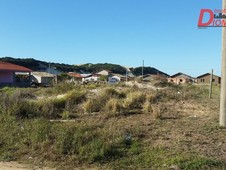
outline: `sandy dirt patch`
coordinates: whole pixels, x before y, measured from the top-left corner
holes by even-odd
[[[54,169],[44,167],[40,167],[29,165],[20,164],[16,162],[0,162],[0,170],[56,170]]]

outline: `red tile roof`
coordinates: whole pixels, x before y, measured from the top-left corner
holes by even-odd
[[[23,72],[31,72],[32,70],[28,68],[21,66],[13,64],[6,62],[0,61],[0,71],[8,71]]]

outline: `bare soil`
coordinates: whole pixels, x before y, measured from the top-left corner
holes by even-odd
[[[29,165],[22,164],[15,162],[0,162],[0,169],[3,170],[56,170],[52,168],[43,167],[40,167]]]

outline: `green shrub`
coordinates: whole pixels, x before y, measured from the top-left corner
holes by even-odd
[[[66,101],[65,105],[65,109],[68,111],[73,112],[77,111],[76,109],[78,105],[85,101],[86,99],[86,93],[87,92],[83,91],[74,90],[70,92],[65,96]]]
[[[65,120],[69,119],[70,114],[69,111],[63,111],[62,115],[62,119],[66,119]]]
[[[124,107],[127,109],[142,109],[142,106],[146,99],[146,95],[143,93],[138,91],[136,92],[130,92],[127,96],[127,97],[124,101]]]
[[[0,105],[1,105],[2,111],[3,112],[7,114],[16,116],[16,117],[21,119],[24,118],[31,118],[36,116],[38,111],[38,109],[34,103],[27,100],[18,98],[14,96],[7,96],[7,95],[3,97],[3,100]]]
[[[16,103],[12,106],[12,109],[10,109],[10,113],[11,115],[15,115],[18,118],[22,118],[20,119],[27,118],[32,118],[37,116],[38,112],[39,112],[37,106],[33,103],[35,102],[25,101],[27,100],[22,100]]]
[[[65,97],[68,102],[69,100],[71,104],[77,104],[81,103],[86,100],[86,92],[84,91],[72,90],[72,91],[68,93]]]
[[[36,102],[37,107],[38,105],[39,111],[39,117],[48,118],[57,118],[59,113],[57,112],[55,106],[54,108],[54,104],[52,100],[47,100],[49,99],[45,100],[44,100]]]
[[[43,89],[43,92],[45,95],[48,94],[52,95],[57,94],[62,94],[72,90],[76,88],[80,88],[77,86],[76,87],[73,83],[69,83],[63,82],[61,83],[59,83],[50,88]]]

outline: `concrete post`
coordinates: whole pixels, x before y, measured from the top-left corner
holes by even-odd
[[[221,68],[222,70],[221,75],[222,79],[221,84],[221,89],[220,106],[220,125],[225,126],[226,126],[226,27],[222,27],[222,68]],[[222,9],[226,9],[226,0],[223,0],[223,4]]]

